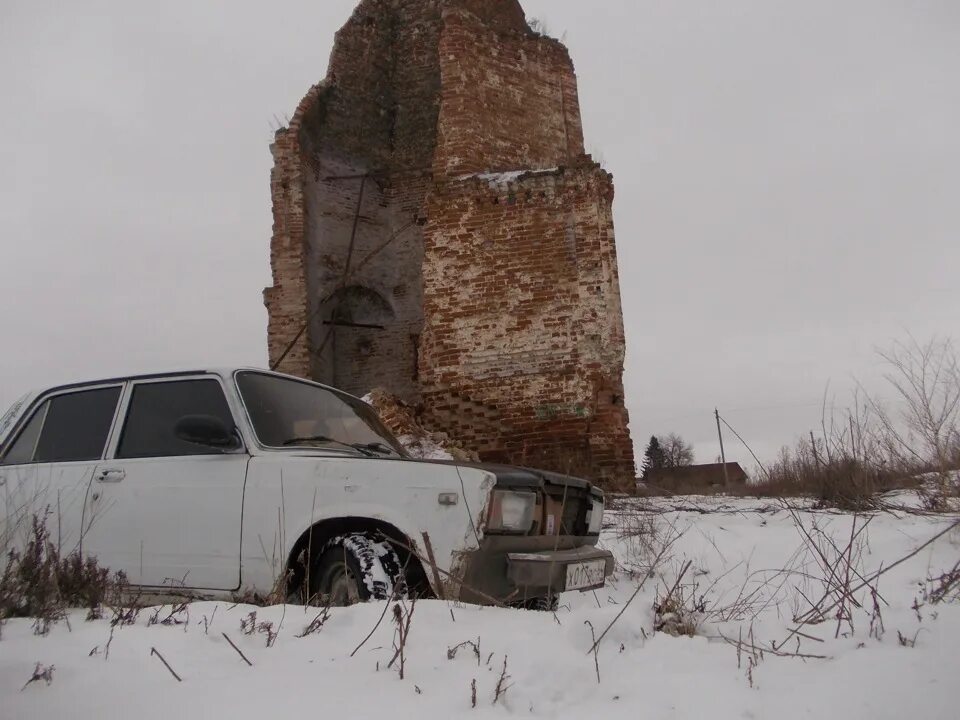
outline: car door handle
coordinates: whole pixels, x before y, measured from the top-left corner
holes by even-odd
[[[102,483],[119,483],[125,478],[125,471],[122,469],[101,469],[96,474],[96,481]]]

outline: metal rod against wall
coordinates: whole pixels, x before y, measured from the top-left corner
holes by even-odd
[[[372,324],[368,324],[340,321],[324,321],[323,325],[339,327],[354,328],[367,329],[386,330],[385,326]]]
[[[317,308],[308,316],[307,320],[276,362],[271,365],[271,370],[276,371],[306,332],[310,323],[321,311],[326,301],[335,295],[337,291],[343,288],[351,273],[350,265],[354,249],[356,234],[359,222],[367,176],[364,174],[361,185],[353,224],[344,273],[339,282],[336,290],[318,303]],[[323,341],[317,353],[319,355],[328,343],[333,332],[332,326]]]
[[[336,293],[344,288],[351,274],[351,265],[364,194],[366,185],[367,176],[365,175],[362,180],[353,223],[346,261],[343,274],[334,291],[329,295],[327,299],[334,297]],[[331,339],[335,339],[335,327],[330,327],[320,345],[316,351],[316,356],[320,357]],[[323,307],[323,301],[318,307],[317,312]],[[336,367],[334,364],[334,382],[336,381],[335,372]]]
[[[357,231],[361,214],[362,206],[368,175],[364,174],[362,177],[356,209],[352,227],[344,273],[339,284],[341,289],[345,284],[351,269],[350,267],[354,250]]]
[[[359,179],[368,177],[368,173],[362,173],[360,174],[341,175],[335,176],[326,176],[321,179],[324,181],[347,180],[355,179]]]
[[[407,167],[391,170],[375,170],[360,174],[334,175],[325,176],[321,179],[326,182],[343,180],[358,179],[365,177],[388,179],[393,176],[412,173],[419,173],[430,172],[434,169],[431,165],[424,167]]]

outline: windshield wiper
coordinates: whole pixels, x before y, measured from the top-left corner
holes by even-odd
[[[375,453],[363,445],[347,443],[327,436],[319,435],[315,436],[309,436],[293,438],[284,442],[282,446],[290,446],[299,444],[314,443],[333,443],[358,452],[367,457],[376,457]]]
[[[398,451],[384,443],[380,442],[372,442],[370,443],[356,443],[351,446],[355,448],[372,451],[380,455],[394,455],[401,456]]]

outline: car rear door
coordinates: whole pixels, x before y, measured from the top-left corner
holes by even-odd
[[[83,548],[83,535],[92,518],[85,517],[87,493],[95,467],[102,462],[121,396],[122,382],[51,392],[33,404],[11,435],[0,458],[0,473],[5,497],[4,532],[6,542],[22,548],[30,535],[34,517],[45,524],[49,539],[64,556]]]
[[[98,465],[91,486],[88,512],[97,518],[85,536],[85,550],[96,555],[103,566],[124,571],[132,584],[150,587],[182,587],[190,589],[236,590],[240,582],[240,540],[244,484],[249,457],[244,449],[223,452],[177,439],[173,428],[181,417],[193,415],[215,416],[232,429],[235,423],[219,376],[202,376],[130,381],[122,406],[122,419],[112,441],[107,460]]]

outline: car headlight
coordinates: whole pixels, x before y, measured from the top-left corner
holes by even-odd
[[[602,498],[600,499],[593,498],[589,516],[588,533],[592,535],[597,534],[601,534],[604,508],[604,502]]]
[[[489,517],[487,525],[488,530],[495,532],[524,533],[529,531],[532,527],[536,502],[536,495],[530,492],[494,491],[492,495]]]

